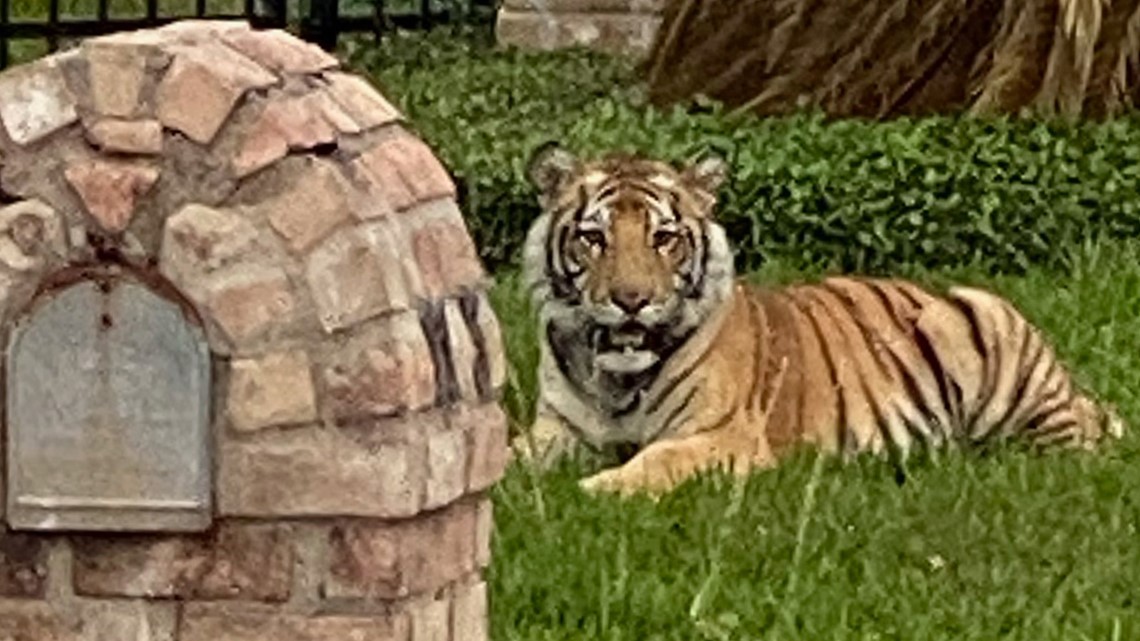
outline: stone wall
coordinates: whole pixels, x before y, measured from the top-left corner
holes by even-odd
[[[200,323],[213,361],[210,467],[213,500],[210,526],[203,532],[53,531],[0,526],[0,641],[485,641],[488,597],[482,573],[489,563],[493,517],[487,490],[501,475],[507,454],[505,418],[497,401],[505,375],[498,324],[485,296],[488,283],[455,200],[455,186],[430,149],[403,126],[401,115],[363,79],[338,71],[336,60],[280,31],[254,32],[242,23],[191,22],[88,40],[80,48],[0,73],[0,282],[0,317],[6,330],[46,296],[58,275],[87,269],[109,278],[134,278],[168,288],[192,307],[190,322]],[[146,455],[125,448],[123,462]]]
[[[514,45],[527,49],[550,50],[574,46],[578,46],[641,58],[650,50],[659,25],[665,0],[504,0],[497,17],[496,32],[498,41],[502,44]]]

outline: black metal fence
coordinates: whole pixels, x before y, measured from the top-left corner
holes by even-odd
[[[0,0],[0,69],[20,60],[13,60],[11,45],[15,42],[44,42],[47,51],[56,51],[65,41],[115,32],[153,27],[188,18],[245,20],[257,28],[287,28],[328,50],[335,48],[339,35],[346,33],[370,32],[378,36],[391,29],[426,29],[437,25],[458,22],[490,24],[499,0],[348,0],[350,7],[343,6],[344,0],[226,0],[227,9],[214,10],[207,0],[177,0],[178,8],[162,7],[162,0],[132,0],[139,5],[135,13],[122,11],[121,1],[112,6],[112,0],[81,0],[69,2],[66,12],[61,11],[61,0],[24,0],[16,7],[22,0]]]

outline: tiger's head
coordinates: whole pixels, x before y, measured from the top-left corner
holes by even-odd
[[[702,323],[730,294],[734,275],[731,252],[722,227],[714,220],[715,196],[727,173],[726,162],[709,155],[680,167],[638,155],[612,154],[595,159],[581,159],[553,142],[536,149],[527,171],[538,192],[543,214],[531,225],[524,251],[524,277],[546,319],[562,326],[589,328],[596,367],[614,373],[634,373],[646,370],[661,359],[664,345],[682,340]]]

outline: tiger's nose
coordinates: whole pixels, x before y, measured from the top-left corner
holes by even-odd
[[[611,292],[611,300],[615,305],[628,314],[635,314],[643,308],[647,306],[649,302],[649,296],[644,292],[635,288],[617,288]]]

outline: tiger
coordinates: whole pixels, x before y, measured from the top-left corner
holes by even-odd
[[[801,445],[844,458],[868,452],[904,458],[917,447],[970,446],[1021,437],[1026,444],[1093,448],[1106,437],[1121,438],[1126,427],[1113,408],[1080,391],[1046,339],[1007,299],[984,289],[954,285],[943,294],[901,278],[841,274],[775,287],[752,284],[735,274],[732,248],[716,213],[719,189],[728,177],[728,162],[709,152],[675,164],[637,153],[613,152],[582,159],[555,141],[534,150],[525,171],[538,194],[540,212],[526,233],[522,253],[522,282],[534,304],[539,328],[538,391],[533,425],[511,442],[516,458],[547,466],[579,445],[595,451],[621,446],[635,452],[628,460],[578,480],[585,491],[662,495],[701,471],[719,467],[740,475],[773,466]]]

